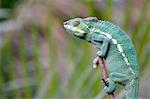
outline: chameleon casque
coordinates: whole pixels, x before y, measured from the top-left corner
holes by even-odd
[[[136,52],[134,47],[129,37],[128,36],[122,29],[115,25],[110,22],[106,21],[99,20],[95,17],[89,17],[87,18],[75,18],[64,22],[64,27],[68,33],[69,33],[79,38],[87,41],[92,44],[97,48],[98,48],[97,56],[93,61],[93,68],[96,68],[98,64],[97,65],[99,56],[100,57],[103,58],[109,73],[109,78],[107,79],[107,83],[110,85],[104,87],[104,91],[107,93],[111,93],[115,91],[116,87],[116,83],[118,83],[124,86],[127,91],[126,92],[126,99],[138,99],[139,85],[139,68],[138,66]]]

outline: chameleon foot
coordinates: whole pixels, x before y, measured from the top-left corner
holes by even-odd
[[[108,86],[106,86],[104,87],[104,91],[109,94],[115,91],[116,87],[115,83],[112,79],[108,78],[106,81],[107,84],[108,82]]]
[[[98,61],[99,57],[97,56],[93,61],[93,66],[92,66],[94,69],[97,68],[98,64]]]

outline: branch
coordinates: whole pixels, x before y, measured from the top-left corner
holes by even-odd
[[[99,66],[102,73],[102,79],[105,85],[108,86],[106,82],[106,80],[108,77],[107,70],[105,64],[103,60],[103,58],[99,58],[98,63],[100,66]],[[115,99],[114,93],[110,93],[112,94],[107,94],[109,95],[109,99]]]

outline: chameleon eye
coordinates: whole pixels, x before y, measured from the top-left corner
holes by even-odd
[[[80,23],[80,22],[76,20],[77,21],[73,22],[73,26],[75,26],[75,27],[79,25]]]

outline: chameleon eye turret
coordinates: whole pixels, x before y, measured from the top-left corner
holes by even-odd
[[[77,20],[72,23],[74,27],[78,26],[80,23],[81,22]]]

